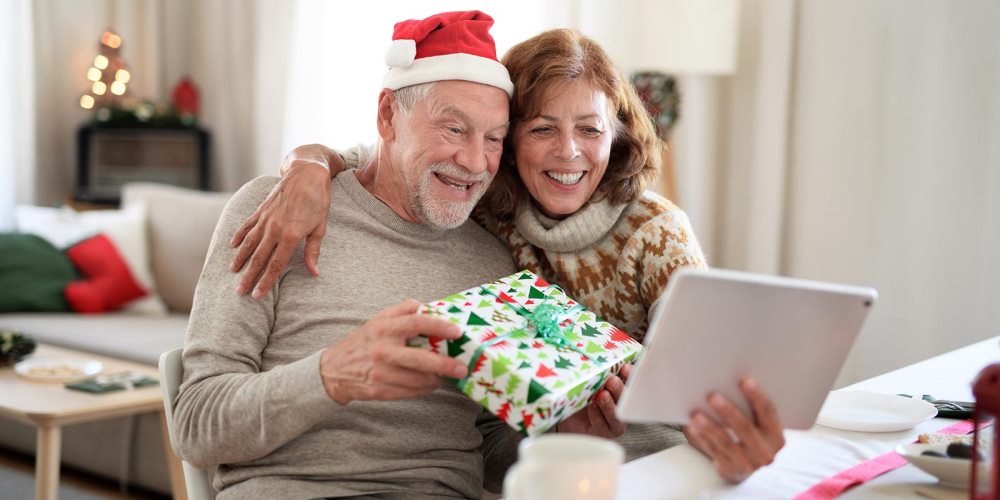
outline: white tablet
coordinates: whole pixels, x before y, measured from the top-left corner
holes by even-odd
[[[617,409],[619,418],[632,422],[638,421],[686,424],[693,409],[700,408],[714,416],[705,399],[710,392],[718,392],[749,414],[749,406],[737,383],[744,377],[754,377],[772,400],[783,425],[791,429],[807,429],[812,426],[869,311],[877,298],[877,292],[871,288],[818,282],[716,269],[708,270],[683,269],[674,274],[656,307],[645,341],[645,351],[629,378]]]

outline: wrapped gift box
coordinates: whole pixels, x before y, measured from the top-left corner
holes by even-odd
[[[419,312],[437,316],[462,326],[463,336],[455,340],[426,337],[415,338],[411,344],[455,358],[469,365],[469,375],[464,379],[453,381],[460,390],[524,435],[533,436],[541,433],[584,407],[610,376],[635,359],[643,347],[622,330],[602,320],[566,295],[558,286],[551,285],[529,271],[522,271],[493,282],[460,292],[422,306]]]

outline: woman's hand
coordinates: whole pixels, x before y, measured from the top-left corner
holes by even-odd
[[[749,402],[753,413],[752,417],[746,415],[725,398],[715,393],[708,395],[707,402],[721,418],[721,422],[700,411],[694,411],[690,424],[683,429],[689,442],[713,460],[716,471],[725,479],[732,482],[742,482],[758,469],[773,462],[776,454],[785,444],[782,427],[771,401],[761,390],[753,379],[745,379],[740,384],[740,388]]]
[[[624,365],[618,376],[612,376],[606,381],[604,386],[595,396],[593,400],[588,406],[562,421],[556,428],[559,433],[576,433],[608,438],[614,438],[623,434],[625,429],[625,423],[618,419],[615,412],[616,405],[624,388],[624,382],[628,379],[632,366]]]
[[[323,237],[325,233],[330,204],[331,171],[334,175],[344,168],[337,153],[320,145],[307,145],[295,149],[284,158],[281,170],[284,176],[257,210],[237,229],[230,242],[230,247],[240,247],[230,266],[230,271],[238,272],[247,265],[236,291],[242,296],[253,288],[252,297],[260,298],[271,289],[288,263],[298,243],[305,239],[304,259],[307,269],[314,275],[319,275],[318,260]]]

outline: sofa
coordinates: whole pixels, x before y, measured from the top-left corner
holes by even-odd
[[[155,366],[161,353],[183,345],[194,292],[216,223],[231,194],[203,192],[152,183],[135,183],[123,187],[123,207],[142,205],[145,211],[145,237],[153,289],[167,309],[166,314],[153,314],[125,311],[89,315],[68,313],[0,313],[0,328],[21,331],[39,342],[101,354]],[[170,485],[158,413],[135,416],[65,427],[63,435],[62,464],[101,476],[139,486],[153,491],[170,494]],[[0,447],[33,454],[35,450],[35,431],[28,425],[0,419]]]

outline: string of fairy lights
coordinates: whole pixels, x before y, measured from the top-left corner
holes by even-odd
[[[89,91],[80,97],[80,106],[84,109],[92,109],[113,104],[127,92],[127,85],[131,78],[131,74],[125,64],[124,60],[120,55],[122,40],[118,34],[108,30],[101,35],[99,45],[99,52],[94,59],[93,64],[87,71],[87,79],[92,82]]]

